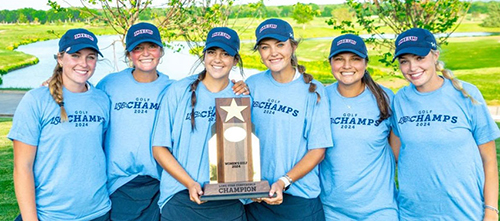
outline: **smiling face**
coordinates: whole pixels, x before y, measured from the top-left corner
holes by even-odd
[[[207,74],[205,78],[211,78],[211,80],[228,80],[228,76],[233,66],[237,65],[237,60],[232,56],[222,49],[215,47],[214,48],[210,48],[205,51],[204,59],[204,63]]]
[[[439,52],[433,53],[432,51],[425,56],[420,56],[412,54],[406,54],[402,55],[398,58],[400,69],[406,79],[412,83],[416,87],[418,91],[423,92],[429,92],[438,89],[441,85],[443,81],[436,73],[436,65],[435,65],[438,60]]]
[[[331,70],[333,75],[338,82],[340,87],[358,86],[362,85],[361,79],[362,79],[365,73],[367,66],[367,61],[359,56],[353,53],[349,52],[343,52],[333,56],[330,60]]]
[[[282,42],[275,39],[268,38],[263,40],[259,42],[258,49],[262,61],[267,68],[270,69],[272,73],[279,73],[291,71],[292,73],[294,70],[291,61],[292,56],[296,48],[296,46],[291,45],[290,39],[286,41]]]
[[[73,92],[80,92],[85,89],[87,80],[92,76],[95,70],[98,55],[96,51],[92,49],[83,49],[79,51],[72,54],[65,53],[58,57],[58,61],[62,68],[62,73],[63,85],[69,90]]]
[[[154,43],[147,42],[143,42],[135,47],[128,55],[129,60],[132,61],[135,70],[140,72],[147,73],[152,73],[156,74],[156,70],[159,63],[159,61],[162,56],[162,52],[161,47]]]

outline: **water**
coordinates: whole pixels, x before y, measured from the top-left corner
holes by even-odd
[[[17,50],[29,54],[33,55],[39,58],[38,64],[10,72],[2,77],[3,83],[0,88],[34,88],[39,86],[51,76],[56,63],[54,56],[58,48],[58,39],[20,46]],[[118,36],[108,35],[110,36],[99,36],[99,46],[104,56],[103,60],[98,62],[95,73],[89,81],[95,85],[100,80],[105,76],[110,73],[116,72],[127,67],[125,63],[124,50]],[[192,70],[194,65],[198,58],[188,53],[189,49],[184,42],[174,42],[185,47],[178,53],[165,47],[165,53],[157,69],[173,79],[180,79],[187,76],[192,73],[198,73],[204,67],[201,65],[194,71]],[[449,37],[464,37],[487,36],[499,33],[477,32],[469,32],[467,33],[454,33]],[[237,68],[230,73],[230,79],[234,79],[238,80],[242,79]],[[244,69],[246,77],[259,72],[254,69]],[[330,40],[335,37],[323,37],[321,38],[312,38],[306,40]],[[395,34],[385,34],[383,38],[394,39]],[[361,35],[362,38],[366,38],[370,35]],[[436,34],[437,38],[443,34]]]
[[[34,65],[10,72],[2,76],[3,82],[0,88],[35,88],[39,86],[51,76],[56,63],[54,56],[58,49],[58,39],[55,39],[21,46],[16,50],[39,57],[39,63]],[[119,40],[118,36],[111,35],[107,36],[99,36],[99,47],[104,57],[98,62],[95,73],[89,80],[94,86],[100,80],[108,74],[125,69],[127,66],[125,62],[124,49]],[[178,53],[165,47],[165,53],[158,67],[158,70],[173,79],[180,79],[191,74],[193,67],[197,60],[196,56],[189,54],[189,49],[185,43],[181,42],[174,42],[185,47]],[[238,80],[242,79],[239,73],[239,68],[230,72],[230,79],[234,79]],[[258,70],[252,69],[244,69],[246,77],[259,72]],[[193,73],[197,73],[202,70],[203,65],[200,65]]]
[[[480,32],[454,32],[456,33],[452,33],[449,37],[474,37],[489,36],[493,35],[500,34],[500,33]],[[393,34],[384,34],[382,35],[375,35],[374,37],[377,39],[395,39],[397,35]],[[330,37],[310,38],[305,39],[307,40],[333,40],[333,39],[338,36],[332,36],[334,37]],[[448,34],[443,33],[439,33],[434,35],[436,38],[443,37],[444,37]],[[359,36],[362,38],[370,38],[372,34],[363,34]]]

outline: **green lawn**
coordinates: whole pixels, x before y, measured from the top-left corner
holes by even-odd
[[[12,177],[13,167],[13,154],[12,143],[6,136],[12,124],[11,119],[5,118],[0,118],[0,220],[14,220],[15,216],[19,213],[15,196]]]
[[[13,220],[19,213],[15,196],[12,177],[13,165],[13,155],[12,144],[10,140],[6,136],[9,130],[12,125],[12,119],[8,118],[0,118],[0,220]],[[495,141],[497,149],[497,159],[500,163],[500,138]],[[500,128],[500,123],[497,122],[498,127]]]
[[[35,25],[23,25],[1,24],[0,27],[0,75],[10,70],[16,69],[31,64],[36,64],[39,60],[35,57],[21,52],[12,51],[20,45],[28,44],[34,42],[59,38],[67,30],[73,28],[86,28],[97,34],[115,34],[111,29],[98,26],[86,25],[82,23],[76,23],[72,24],[66,23],[59,23],[55,24]],[[55,47],[54,50],[58,50]]]

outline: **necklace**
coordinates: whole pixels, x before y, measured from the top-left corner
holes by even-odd
[[[349,109],[351,109],[351,105],[347,104],[348,103],[344,100],[348,99],[346,98],[339,93],[339,95],[343,104]]]
[[[351,104],[347,104],[349,103],[345,101],[349,101],[349,98],[354,98],[358,96],[363,93],[366,88],[366,86],[363,86],[361,91],[357,92],[356,92],[354,96],[344,97],[346,96],[342,95],[341,91],[337,87],[338,94],[340,97],[343,104],[349,109],[351,109]]]

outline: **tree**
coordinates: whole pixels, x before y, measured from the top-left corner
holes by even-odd
[[[488,13],[488,17],[486,17],[481,25],[481,26],[486,27],[500,27],[500,3],[496,2],[490,2],[489,5],[490,5]]]
[[[227,21],[232,10],[237,10],[242,7],[233,7],[234,0],[169,0],[161,6],[161,10],[150,10],[152,0],[80,0],[84,7],[81,10],[110,25],[120,37],[123,45],[125,44],[125,37],[128,30],[132,25],[138,22],[141,15],[151,15],[159,29],[163,39],[167,42],[171,42],[181,37],[185,39],[193,54],[201,55],[201,47],[200,42],[204,42],[209,30],[216,26],[230,26]],[[257,3],[253,4],[248,4],[247,7],[254,8],[256,13],[263,8],[263,0],[261,0]],[[48,0],[48,4],[56,11],[63,10],[56,1]],[[102,13],[97,13],[89,8],[94,5],[100,5],[102,9]],[[167,44],[167,47],[176,48],[176,45]]]
[[[18,23],[29,23],[29,21],[25,14],[19,14],[18,21],[17,19]]]
[[[333,18],[327,21],[328,24],[333,26],[334,29],[339,30],[343,33],[350,33],[359,34],[359,28],[355,28],[355,24],[372,36],[364,40],[374,44],[376,49],[382,51],[383,58],[378,60],[388,66],[392,66],[392,51],[394,51],[394,38],[387,39],[385,30],[389,29],[395,36],[410,28],[424,28],[433,33],[442,33],[445,35],[440,35],[437,40],[439,45],[443,44],[447,44],[447,38],[453,33],[464,18],[470,6],[470,0],[461,1],[457,0],[373,0],[361,3],[353,0],[347,0],[346,3],[353,11],[356,18],[356,22],[347,21],[343,21]]]
[[[205,40],[209,30],[214,27],[219,26],[233,27],[239,32],[248,28],[253,21],[252,19],[244,26],[236,28],[236,20],[233,20],[233,23],[229,24],[229,15],[232,13],[238,13],[238,10],[253,11],[254,16],[251,17],[254,19],[259,18],[262,12],[265,8],[262,0],[255,3],[237,7],[233,6],[234,0],[205,0],[203,1],[197,1],[193,4],[183,7],[180,14],[175,21],[169,21],[169,25],[161,24],[165,31],[170,31],[165,33],[167,35],[182,36],[190,48],[190,53],[200,56],[202,51]]]
[[[296,3],[293,7],[292,17],[298,24],[302,24],[303,25],[303,29],[305,29],[305,24],[306,24],[313,20],[316,15],[320,15],[322,11],[317,10],[313,10],[312,6],[311,5],[307,5],[300,3]]]
[[[349,10],[349,8],[342,7],[331,10],[331,14],[332,18],[338,21],[352,21],[354,17],[353,12],[352,14]]]

